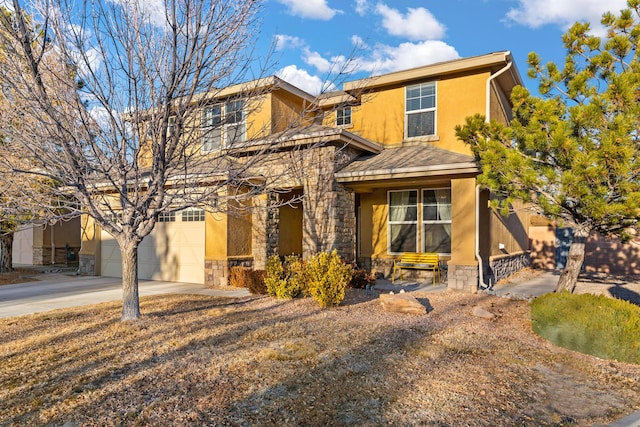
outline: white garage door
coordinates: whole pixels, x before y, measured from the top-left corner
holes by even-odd
[[[138,251],[138,275],[140,279],[171,281],[204,284],[205,227],[204,214],[194,210],[187,213],[179,213],[163,216],[164,221],[157,223],[153,231],[140,243]],[[111,277],[121,277],[121,257],[117,242],[107,233],[103,231],[101,235],[101,275]]]

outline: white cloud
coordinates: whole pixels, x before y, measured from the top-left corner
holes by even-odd
[[[407,8],[407,13],[404,15],[396,9],[391,8],[382,3],[378,3],[375,10],[378,15],[382,16],[382,24],[389,34],[396,36],[405,37],[411,40],[418,41],[439,39],[443,37],[446,31],[446,27],[437,20],[430,11],[424,8]]]
[[[626,7],[626,0],[518,0],[518,7],[510,9],[506,15],[506,20],[522,25],[533,28],[537,28],[547,24],[557,25],[564,29],[566,29],[577,21],[589,21],[596,34],[603,35],[603,29],[600,23],[600,20],[603,13],[610,11],[617,14],[622,9]]]
[[[318,94],[323,91],[336,89],[332,85],[328,89],[326,82],[322,79],[320,77],[309,74],[306,70],[297,68],[297,65],[289,65],[280,70],[276,74],[278,77],[311,94]]]
[[[358,71],[380,74],[390,72],[461,58],[455,48],[441,41],[435,41],[429,40],[424,42],[414,43],[403,43],[397,46],[379,45],[375,46],[374,50],[368,59],[362,58],[358,60]]]
[[[351,38],[352,45],[357,49],[368,49],[369,47],[367,43],[361,37],[357,35],[353,35]]]
[[[358,15],[363,16],[366,14],[369,9],[369,4],[368,0],[356,0],[355,10]]]
[[[304,40],[298,37],[281,34],[275,34],[275,41],[276,45],[275,47],[277,51],[305,46]]]
[[[312,51],[305,47],[303,55],[303,59],[305,63],[314,67],[321,72],[328,72],[331,68],[331,61],[321,56],[318,52]]]
[[[330,8],[326,0],[276,0],[280,3],[288,7],[290,14],[304,18],[323,20],[330,20],[337,14],[344,13],[340,10]]]
[[[163,0],[106,0],[119,5],[131,13],[131,11],[141,12],[149,21],[152,25],[159,27],[163,27],[167,24],[165,4]]]

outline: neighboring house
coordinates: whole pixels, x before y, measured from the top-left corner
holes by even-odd
[[[41,225],[27,224],[20,227],[14,234],[12,250],[12,262],[14,267],[19,266],[48,265],[52,264],[63,265],[77,265],[79,252],[81,244],[81,238],[80,217],[65,221],[59,221],[52,225]]]
[[[640,276],[640,237],[637,236],[625,243],[618,237],[606,238],[594,231],[587,240],[585,247],[585,258],[582,269],[586,273],[602,273],[627,276]],[[551,270],[561,270],[565,267],[569,249],[572,241],[573,232],[571,227],[558,227],[552,222],[542,217],[534,216],[529,227],[531,262],[533,267]]]
[[[305,257],[318,251],[337,249],[341,256],[383,275],[390,275],[394,259],[403,252],[438,252],[448,267],[448,287],[475,292],[481,275],[484,283],[496,280],[528,264],[528,239],[529,215],[525,212],[503,218],[487,206],[491,196],[477,187],[476,178],[480,170],[468,147],[456,138],[454,127],[476,112],[506,123],[511,119],[510,92],[521,80],[510,52],[499,52],[476,57],[461,59],[349,82],[339,91],[315,97],[275,77],[260,83],[271,88],[261,94],[261,108],[238,112],[240,105],[214,104],[203,111],[203,128],[217,116],[233,115],[219,134],[202,138],[202,151],[233,150],[233,141],[251,141],[243,146],[243,156],[250,156],[264,146],[277,147],[260,162],[264,169],[288,168],[282,179],[253,200],[254,206],[278,202],[275,208],[262,209],[240,216],[207,213],[196,209],[161,218],[154,231],[140,244],[139,278],[186,281],[214,285],[225,283],[230,266],[239,265],[263,268],[268,255],[300,254]],[[119,251],[113,239],[85,217],[80,270],[87,274],[120,275]],[[229,88],[224,94],[232,94],[237,89]]]

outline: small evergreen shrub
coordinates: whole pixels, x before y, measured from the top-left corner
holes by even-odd
[[[318,302],[321,307],[326,307],[340,304],[345,296],[345,290],[351,279],[352,275],[352,267],[344,262],[338,255],[336,249],[330,253],[324,252],[319,253],[310,258],[307,262],[307,292]]]
[[[266,270],[251,270],[251,280],[248,287],[249,291],[253,294],[261,295],[265,295],[268,293],[265,283]]]
[[[279,257],[276,254],[267,259],[265,270],[266,270],[265,283],[267,289],[267,293],[271,296],[278,298],[291,299],[297,296],[302,292],[299,283],[295,280],[291,280],[291,272],[288,263],[283,264]],[[291,263],[290,257],[287,257]]]
[[[531,306],[532,329],[538,334],[559,346],[602,358],[640,364],[640,307],[622,300],[588,294],[579,295],[563,292],[555,294],[547,294],[532,301]]]
[[[285,257],[285,261],[284,268],[289,287],[292,293],[296,293],[296,297],[306,291],[308,278],[307,267],[307,263],[299,257],[294,255]]]
[[[365,289],[369,285],[375,285],[376,279],[375,274],[372,273],[362,268],[358,268],[354,266],[352,276],[348,287],[359,289]]]
[[[249,288],[252,281],[252,269],[245,267],[239,266],[235,266],[230,268],[229,273],[229,285],[233,287],[244,288]]]

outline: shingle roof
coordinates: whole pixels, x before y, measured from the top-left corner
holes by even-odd
[[[359,157],[336,173],[337,180],[341,182],[354,182],[384,179],[467,173],[480,173],[480,168],[474,157],[442,149],[429,144],[423,144],[384,149],[380,154]]]

